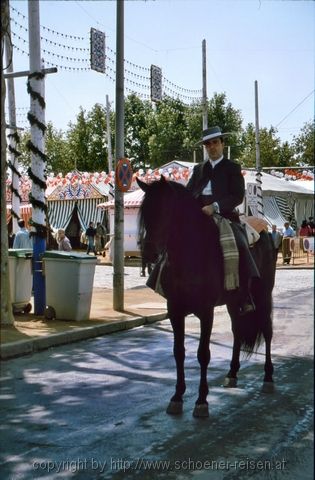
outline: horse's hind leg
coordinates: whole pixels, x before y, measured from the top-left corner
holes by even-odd
[[[270,327],[269,331],[266,334],[264,331],[265,345],[265,362],[264,369],[265,373],[264,380],[262,388],[263,393],[273,393],[275,389],[274,387],[273,376],[273,372],[274,370],[271,358],[271,348],[272,332],[272,328]],[[271,325],[271,321],[270,324]]]
[[[200,374],[199,395],[194,408],[193,415],[195,417],[208,417],[209,415],[207,397],[209,391],[208,386],[207,375],[207,371],[210,360],[210,338],[212,329],[213,319],[213,309],[211,314],[203,315],[200,319],[200,338],[197,356],[200,366]]]
[[[176,317],[171,317],[170,320],[172,325],[174,338],[173,351],[176,364],[177,378],[175,394],[173,396],[170,401],[166,411],[169,414],[178,414],[182,413],[183,409],[183,396],[186,390],[184,369],[185,351],[184,341],[185,329],[185,320],[184,316]]]
[[[227,308],[231,319],[232,324],[233,338],[233,349],[232,358],[230,364],[230,369],[225,378],[224,383],[224,387],[233,388],[237,387],[237,374],[239,370],[240,366],[240,358],[241,342],[238,334],[236,326],[237,325],[236,318],[236,307],[232,304],[227,304]]]
[[[240,355],[241,343],[237,335],[234,333],[233,351],[232,358],[230,364],[230,369],[224,380],[224,387],[234,388],[237,387],[237,374],[239,370],[240,366],[240,360],[239,362]]]

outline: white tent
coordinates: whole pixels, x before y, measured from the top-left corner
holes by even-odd
[[[286,220],[291,220],[295,228],[299,227],[304,219],[314,215],[314,185],[312,191],[309,187],[309,182],[305,181],[292,181],[277,177],[263,172],[261,176],[262,184],[264,215],[270,225],[275,224],[280,228]],[[246,188],[248,184],[256,182],[256,171],[243,170]],[[302,182],[308,182],[307,188],[304,187]]]

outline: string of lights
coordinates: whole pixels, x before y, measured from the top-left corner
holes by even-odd
[[[125,82],[133,87],[131,89],[126,86],[126,91],[138,94],[143,98],[150,98],[149,94],[144,92],[150,91],[151,85],[150,68],[139,65],[124,58],[125,65],[129,67],[125,69]],[[77,72],[90,71],[90,57],[77,57],[66,55],[50,49],[42,48],[42,50],[45,55],[45,65],[58,67],[60,70]],[[178,85],[171,81],[166,77],[162,75],[162,81],[164,97],[171,97],[180,99],[185,103],[189,103],[200,100],[202,96],[202,89],[189,89]],[[105,74],[111,81],[115,82],[116,51],[106,45],[106,69]],[[89,53],[91,49],[84,46],[67,45],[41,36],[41,40],[53,47],[71,50],[77,52]],[[41,25],[42,29],[54,36],[73,41],[82,41],[86,44],[90,41],[89,37],[65,34]],[[30,55],[24,49],[17,45],[21,41],[24,45],[28,44],[28,41],[12,30],[12,34],[15,39],[13,46],[16,50],[23,54]],[[28,33],[28,28],[13,18],[11,18],[12,22],[18,27]],[[27,22],[27,17],[12,6],[10,9]]]
[[[52,45],[65,49],[76,51],[89,52],[90,49],[85,47],[79,47],[70,45],[66,45],[49,39],[43,36],[40,36],[41,40]],[[11,18],[11,20],[15,25],[21,29],[23,29],[26,33],[28,32],[28,28],[23,26],[19,23],[13,18]],[[86,41],[86,38],[82,37],[85,41]]]
[[[83,58],[73,57],[67,56],[47,50],[43,48],[42,47],[42,51],[47,54],[64,60],[71,61],[76,61],[89,63],[89,59],[87,58]],[[12,32],[12,36],[23,42],[24,44],[28,44],[28,41],[24,39],[13,31]]]
[[[68,38],[72,40],[85,40],[85,37],[74,35],[65,34],[52,29],[45,26],[41,25],[41,28],[46,31],[58,36],[60,36],[63,38]],[[27,17],[11,5],[10,7],[12,11],[14,11],[17,15],[21,17],[25,20],[27,21]]]

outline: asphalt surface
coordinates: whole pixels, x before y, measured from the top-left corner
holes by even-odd
[[[186,323],[186,365],[187,387],[183,414],[178,417],[166,416],[165,409],[174,390],[175,370],[172,352],[172,336],[170,322],[166,320],[130,330],[48,350],[2,363],[1,393],[2,411],[0,467],[2,479],[129,479],[224,480],[253,478],[257,480],[310,480],[314,479],[313,450],[313,312],[314,308],[313,285],[313,270],[282,270],[277,272],[274,294],[274,337],[272,346],[276,388],[273,394],[261,394],[264,356],[263,348],[249,359],[242,359],[238,388],[225,390],[222,386],[231,356],[231,339],[230,322],[224,306],[217,308],[211,343],[211,362],[208,375],[210,390],[209,397],[210,417],[206,419],[193,419],[192,412],[198,389],[199,368],[196,356],[199,334],[199,323],[195,317],[189,316]]]

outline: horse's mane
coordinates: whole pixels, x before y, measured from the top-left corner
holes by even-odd
[[[181,256],[185,255],[185,262],[190,264],[190,259],[186,256],[192,248],[194,251],[194,262],[196,263],[199,257],[201,263],[204,262],[204,250],[211,250],[211,245],[217,245],[218,237],[218,232],[213,220],[202,212],[199,202],[194,198],[189,190],[181,184],[173,181],[156,181],[146,186],[146,193],[139,212],[139,241],[140,249],[145,236],[145,230],[157,221],[162,227],[169,221],[169,247],[180,261]]]

